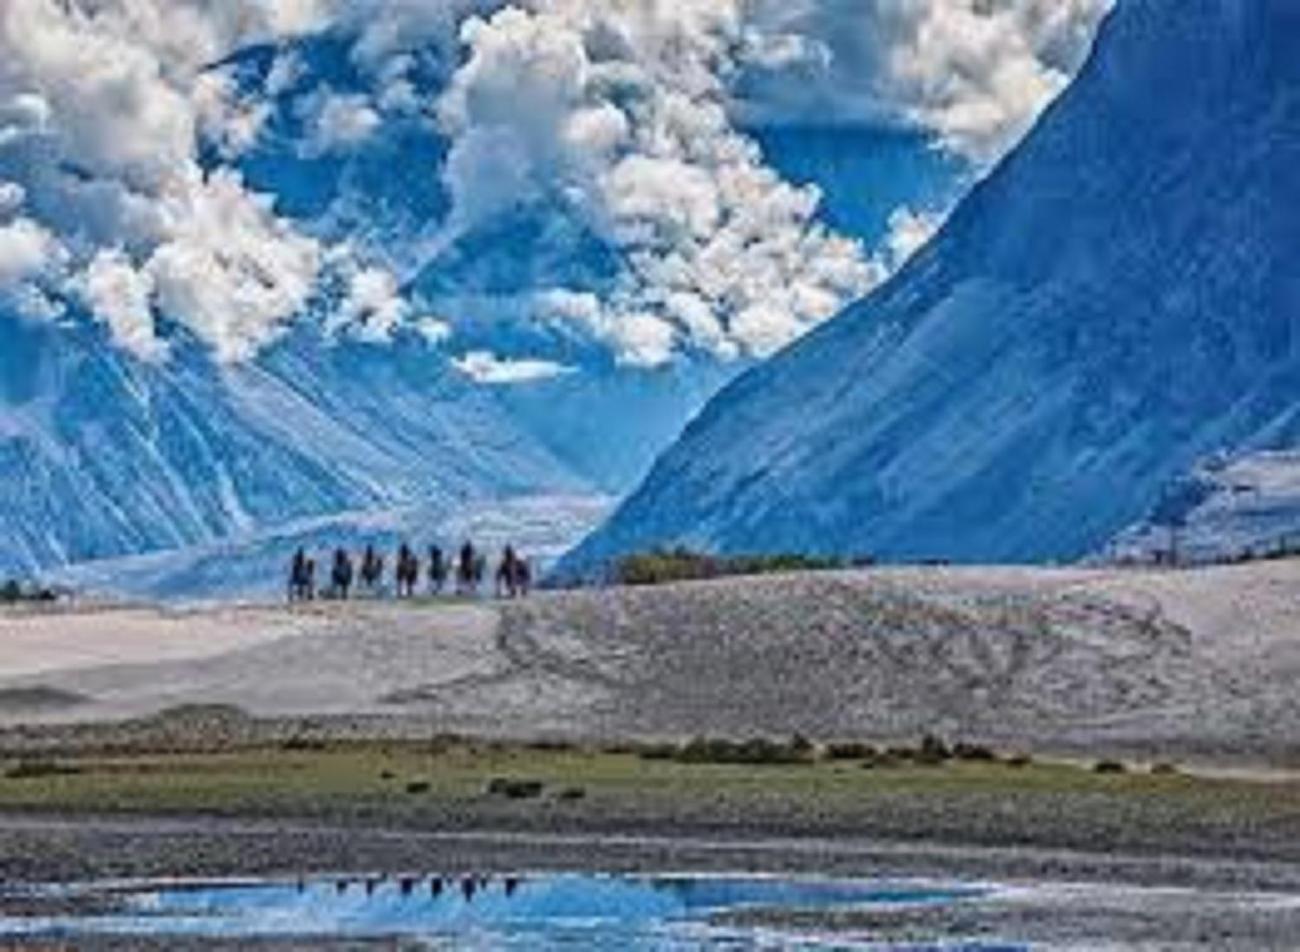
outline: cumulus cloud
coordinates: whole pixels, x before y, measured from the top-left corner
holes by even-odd
[[[346,277],[346,292],[341,303],[327,325],[331,331],[349,333],[358,339],[376,343],[389,340],[393,333],[409,314],[410,304],[401,296],[395,276],[386,269],[372,266],[353,269]],[[432,339],[427,327],[419,327],[427,339]]]
[[[126,255],[119,250],[109,249],[98,252],[80,280],[80,291],[88,306],[108,327],[112,338],[120,346],[145,360],[155,361],[167,354],[166,344],[157,336],[152,307],[154,284],[151,274],[136,268]]]
[[[984,166],[1016,140],[1079,66],[1110,0],[158,0],[6,0],[0,7],[0,238],[17,250],[1,271],[6,302],[38,317],[56,314],[64,298],[83,301],[120,345],[151,359],[163,358],[172,326],[196,336],[221,360],[245,360],[281,335],[329,279],[338,281],[337,306],[323,318],[329,330],[382,341],[403,323],[441,340],[453,318],[420,318],[391,272],[364,262],[353,246],[328,247],[329,224],[289,222],[228,167],[259,143],[278,95],[293,95],[306,129],[303,155],[345,154],[365,147],[389,120],[431,116],[452,142],[445,166],[429,170],[429,188],[446,187],[453,207],[439,247],[493,225],[514,209],[541,209],[609,247],[618,272],[607,279],[523,291],[531,320],[601,343],[627,364],[657,365],[690,351],[728,359],[771,354],[879,283],[934,232],[938,217],[901,208],[882,247],[869,251],[819,222],[819,191],[785,182],[742,129],[750,122],[826,121],[903,123],[927,131],[946,148]],[[227,58],[248,44],[286,40],[328,27],[348,41],[357,87],[301,89],[311,79],[305,59],[285,46],[255,89]],[[367,246],[367,259],[397,261],[397,250]]]
[[[120,345],[151,359],[164,353],[154,316],[164,316],[208,345],[219,361],[244,360],[280,335],[310,298],[323,261],[321,246],[275,213],[273,197],[253,193],[234,170],[204,171],[197,154],[205,137],[233,153],[249,146],[263,120],[264,104],[240,100],[227,76],[208,67],[243,45],[320,27],[332,13],[324,0],[266,3],[261,0],[9,0],[0,10],[0,176],[10,183],[5,202],[23,201],[30,217],[7,226],[10,242],[46,257],[40,273],[48,276],[56,262],[66,278],[61,293],[84,301]],[[7,281],[9,297],[21,296],[31,313],[36,285],[28,275]]]
[[[756,0],[751,9],[746,106],[759,121],[900,121],[934,134],[943,146],[983,166],[996,160],[1023,135],[1045,106],[1063,89],[1088,55],[1096,30],[1115,0],[843,0]]]
[[[701,349],[722,357],[773,352],[875,284],[885,272],[857,243],[831,234],[817,219],[818,190],[790,185],[765,164],[757,146],[735,128],[727,113],[727,74],[743,30],[742,5],[694,0],[654,4],[596,4],[557,0],[468,20],[461,33],[469,54],[439,103],[440,123],[454,141],[445,177],[455,205],[451,228],[467,231],[507,208],[542,202],[552,213],[571,216],[612,244],[627,264],[615,287],[599,299],[579,292],[539,297],[543,320],[570,320],[612,346],[623,362],[661,364],[679,350]]]
[[[454,360],[454,365],[462,372],[477,382],[492,385],[510,385],[534,382],[574,373],[574,368],[550,361],[533,359],[515,359],[503,358],[486,351],[474,351]]]
[[[51,319],[61,314],[62,306],[51,290],[58,282],[66,263],[67,252],[54,235],[30,218],[9,212],[9,221],[4,210],[0,207],[0,303],[6,304],[20,314],[33,319]],[[7,198],[14,209],[22,196],[10,188]]]
[[[308,134],[302,145],[303,155],[314,156],[353,150],[377,131],[383,122],[367,95],[338,93],[326,87],[319,90],[300,104],[300,109],[308,121]]]
[[[14,182],[0,181],[0,218],[6,217],[11,214],[15,213],[25,200],[26,192],[22,186]]]
[[[304,307],[314,288],[321,265],[322,251],[317,241],[297,233],[291,225],[273,214],[270,199],[249,194],[236,173],[221,171],[207,177],[191,180],[179,195],[169,197],[164,207],[169,239],[155,249],[145,264],[156,285],[158,306],[167,314],[177,316],[224,361],[245,361],[282,334],[288,320]]]
[[[897,270],[928,242],[941,227],[946,215],[925,211],[916,211],[908,207],[900,207],[890,214],[887,233],[884,245],[884,254],[891,268]]]
[[[1079,66],[1112,0],[735,0],[663,0],[653,3],[598,3],[591,0],[517,0],[492,14],[468,18],[460,31],[466,57],[438,104],[439,121],[454,143],[443,178],[455,203],[451,231],[468,231],[511,209],[541,204],[577,221],[612,244],[626,267],[612,289],[555,289],[538,295],[537,318],[583,328],[630,364],[658,364],[687,349],[725,357],[771,354],[879,283],[931,238],[943,215],[903,208],[892,216],[888,238],[873,253],[829,230],[819,222],[820,193],[783,181],[737,124],[745,122],[832,121],[902,124],[923,129],[944,147],[980,166],[990,164],[1018,139]]]
[[[21,217],[0,226],[0,287],[11,287],[40,273],[54,254],[56,243],[50,233],[30,219]]]

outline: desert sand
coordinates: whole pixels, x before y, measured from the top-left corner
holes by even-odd
[[[820,739],[914,740],[924,732],[1051,752],[1199,759],[1222,766],[1289,768],[1300,759],[1300,561],[1182,571],[1001,568],[902,568],[735,579],[652,588],[543,593],[523,602],[318,603],[301,609],[277,606],[63,609],[0,614],[0,725],[103,723],[185,705],[228,705],[258,717],[363,718],[368,730],[465,732],[521,738],[642,739],[801,733]]]

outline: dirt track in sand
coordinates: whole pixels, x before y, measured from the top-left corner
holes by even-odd
[[[816,737],[913,738],[926,731],[1042,750],[1300,763],[1300,561],[1172,573],[1027,569],[900,569],[743,579],[652,589],[546,594],[516,605],[403,605],[367,603],[296,610],[266,607],[0,616],[0,723],[11,725],[140,717],[181,704],[229,704],[261,716],[364,718],[363,732],[463,731],[515,736],[640,737],[801,732]]]

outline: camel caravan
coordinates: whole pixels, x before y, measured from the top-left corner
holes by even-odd
[[[318,575],[318,562],[301,547],[294,554],[289,571],[288,598],[291,603],[308,602],[318,599],[347,600],[355,596],[377,598],[392,592],[399,599],[415,598],[423,591],[432,596],[451,595],[473,598],[481,594],[487,577],[488,557],[467,540],[456,554],[447,554],[437,545],[430,546],[425,561],[406,543],[402,543],[395,556],[392,573],[393,587],[387,587],[386,557],[369,544],[358,558],[344,548],[336,549],[330,558],[328,576]],[[529,561],[518,554],[513,546],[506,545],[499,560],[495,575],[495,595],[499,598],[523,598],[529,594],[532,584],[532,571]]]

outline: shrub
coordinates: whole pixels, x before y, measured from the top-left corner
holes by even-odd
[[[1174,776],[1180,773],[1179,768],[1174,764],[1166,762],[1159,762],[1152,765],[1150,769],[1151,774],[1157,776]]]
[[[1096,774],[1123,774],[1127,772],[1126,766],[1121,762],[1113,760],[1104,760],[1096,763],[1093,769]]]
[[[1007,758],[1005,762],[1008,767],[1020,769],[1029,766],[1034,762],[1032,758],[1029,754],[1023,753],[1016,753]]]
[[[868,760],[877,756],[878,752],[873,745],[857,742],[840,742],[827,745],[825,753],[828,760]]]
[[[796,735],[789,743],[782,743],[766,738],[754,738],[739,742],[718,738],[695,738],[678,751],[676,759],[684,763],[712,764],[779,765],[811,763],[815,752],[813,745],[805,738]]]
[[[922,740],[919,750],[915,757],[916,763],[924,765],[937,765],[943,763],[952,758],[952,754],[945,742],[936,736],[927,734]]]
[[[23,760],[6,771],[5,777],[12,780],[37,779],[57,776],[74,775],[80,773],[80,769],[73,766],[45,760]]]
[[[487,795],[504,797],[508,799],[533,799],[541,796],[544,790],[544,785],[541,781],[524,779],[500,778],[494,778],[488,784],[486,789]]]
[[[431,789],[431,782],[420,780],[408,782],[405,789],[408,794],[423,794],[428,793]]]
[[[952,748],[952,755],[956,760],[979,762],[994,762],[998,759],[996,754],[991,748],[981,745],[959,742]]]
[[[842,568],[845,563],[837,559],[794,554],[723,556],[700,553],[684,548],[626,555],[615,565],[614,580],[621,585],[645,586],[737,576],[747,576],[800,571],[822,571]]]
[[[524,744],[526,750],[542,753],[575,753],[580,751],[579,745],[570,741],[555,739],[537,739]]]
[[[666,743],[648,744],[638,747],[638,754],[641,759],[648,760],[671,760],[678,759],[681,749],[675,745]]]

